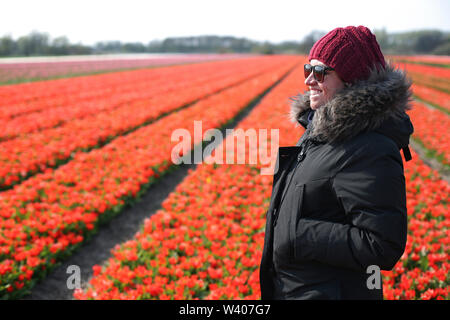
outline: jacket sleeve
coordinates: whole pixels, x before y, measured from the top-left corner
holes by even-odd
[[[312,259],[335,266],[357,270],[366,270],[369,265],[376,265],[383,270],[388,270],[392,269],[404,252],[407,236],[407,217],[405,179],[403,171],[403,163],[399,152],[394,146],[387,148],[375,148],[371,145],[361,149],[348,160],[335,176],[332,182],[332,186],[338,199],[345,211],[348,223],[344,224],[301,218],[298,223],[296,235],[297,246],[296,259]]]

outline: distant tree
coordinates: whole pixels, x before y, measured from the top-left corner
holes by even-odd
[[[376,37],[378,44],[379,44],[382,51],[389,50],[391,46],[391,41],[390,37],[385,28],[378,30],[376,29],[373,31]]]
[[[19,55],[30,56],[40,55],[44,55],[48,54],[49,44],[49,35],[46,33],[41,33],[36,31],[32,31],[29,35],[25,36],[19,38],[17,42],[17,50]]]
[[[444,39],[444,35],[441,31],[435,30],[431,30],[429,31],[420,31],[415,34],[415,42],[413,50],[418,53],[427,53],[431,52],[435,49],[440,45],[441,45]]]
[[[103,41],[101,42],[97,42],[94,46],[94,51],[97,53],[121,53],[122,51],[122,43],[119,41]]]
[[[300,43],[295,41],[284,41],[274,46],[275,52],[278,53],[284,53],[295,54],[302,53],[300,49]]]
[[[147,46],[147,51],[150,52],[161,52],[162,41],[158,40],[153,40],[149,42]]]
[[[129,53],[157,52],[166,53],[176,52],[185,53],[247,53],[251,52],[265,54],[299,53],[307,54],[315,42],[325,35],[325,31],[313,30],[300,41],[287,41],[276,44],[271,43],[267,41],[261,42],[230,36],[207,35],[186,37],[173,37],[162,40],[153,40],[146,45],[139,42],[125,43],[118,41],[108,41],[98,42],[92,46],[85,46],[81,44],[71,44],[66,36],[60,36],[51,41],[48,34],[34,31],[27,35],[21,37],[16,41],[7,35],[0,38],[0,56],[64,55],[78,54]],[[397,33],[388,33],[385,28],[374,31],[381,48],[385,54],[444,54],[449,55],[450,39],[450,33],[437,30],[425,30]]]
[[[323,31],[314,30],[305,36],[301,42],[299,47],[299,51],[305,54],[309,53],[309,52],[314,44],[316,42],[327,33]]]
[[[274,54],[275,52],[274,44],[273,46],[270,42],[266,41],[259,46],[255,46],[256,50],[255,50],[256,52],[268,55]]]
[[[93,54],[94,52],[92,47],[81,45],[83,44],[72,44],[71,46],[70,44],[68,51],[70,55],[86,55]]]
[[[122,45],[122,48],[124,52],[131,53],[142,53],[147,51],[147,49],[145,45],[141,43],[136,42],[134,43],[126,43]]]
[[[432,54],[441,55],[450,55],[450,34],[447,34],[447,35],[440,45],[435,48],[432,52]]]
[[[445,48],[445,44],[448,39],[449,33],[445,33],[437,30],[426,30],[406,32],[388,34],[384,31],[378,31],[375,32],[377,39],[384,53],[391,54],[430,54],[434,52],[445,52],[445,49],[435,50],[438,48]]]
[[[0,56],[11,56],[15,54],[17,50],[17,45],[10,35],[3,36],[5,37],[0,38]]]
[[[53,55],[66,55],[70,54],[70,43],[67,37],[66,36],[62,36],[56,38],[52,41],[49,49],[49,53]]]

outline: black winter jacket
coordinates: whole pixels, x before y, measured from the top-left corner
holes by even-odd
[[[408,149],[409,139],[414,127],[405,111],[410,109],[410,82],[402,72],[388,65],[383,71],[373,71],[369,79],[355,84],[338,92],[334,98],[316,111],[310,125],[307,119],[312,111],[309,105],[309,92],[296,96],[292,105],[292,119],[307,128],[296,146],[280,147],[273,182],[271,201],[267,215],[264,247],[260,269],[261,299],[383,299],[382,289],[369,289],[366,282],[371,274],[367,273],[368,266],[374,265],[383,270],[391,270],[404,252],[407,234],[407,218],[405,180],[400,149],[403,149],[405,159],[409,160],[411,156]]]

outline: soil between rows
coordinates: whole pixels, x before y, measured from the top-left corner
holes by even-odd
[[[194,169],[195,165],[183,165],[162,177],[157,182],[150,186],[146,193],[142,196],[141,200],[132,207],[128,207],[124,210],[111,221],[101,226],[98,233],[92,236],[89,242],[80,247],[71,257],[55,269],[44,279],[31,290],[31,294],[23,299],[40,300],[68,300],[73,299],[73,290],[68,289],[67,284],[67,279],[72,274],[66,273],[67,269],[70,265],[76,265],[80,267],[81,275],[81,285],[83,289],[93,274],[92,266],[96,265],[100,265],[111,256],[110,252],[115,246],[133,238],[145,220],[161,208],[161,204],[182,180],[187,175],[189,167]]]

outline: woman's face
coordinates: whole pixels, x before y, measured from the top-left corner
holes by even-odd
[[[334,71],[327,71],[323,82],[321,83],[317,82],[314,77],[312,72],[305,80],[305,84],[309,87],[310,91],[310,103],[311,109],[316,110],[322,106],[327,102],[333,98],[338,91],[344,88],[344,82],[338,77],[337,73],[333,70]],[[309,63],[313,66],[317,65],[326,66],[326,65],[316,59],[312,59]]]

